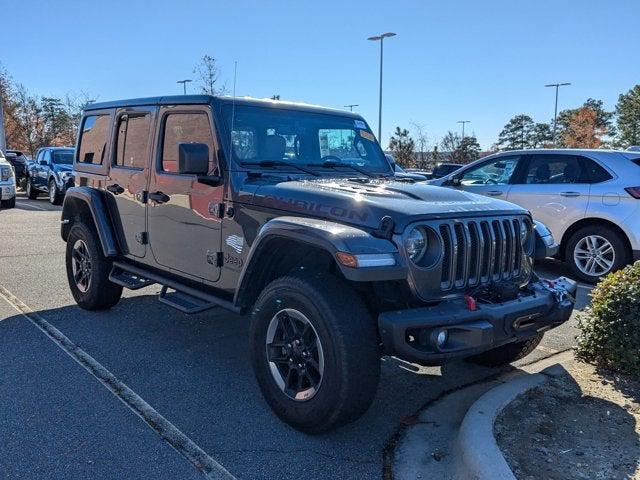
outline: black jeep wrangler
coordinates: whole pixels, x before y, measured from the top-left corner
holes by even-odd
[[[123,290],[161,284],[159,300],[188,314],[216,307],[251,315],[250,337],[253,367],[264,397],[275,413],[295,428],[316,434],[356,419],[369,407],[378,386],[381,355],[391,355],[419,364],[436,365],[461,357],[492,366],[520,359],[534,349],[546,331],[568,320],[574,306],[575,283],[564,279],[541,281],[532,271],[533,257],[554,254],[553,238],[542,225],[536,225],[528,212],[513,204],[460,191],[425,185],[396,175],[366,122],[356,114],[285,102],[205,96],[179,96],[91,104],[84,112],[74,161],[75,187],[69,189],[64,201],[61,234],[67,243],[66,264],[69,284],[77,304],[88,310],[108,309],[118,303]]]

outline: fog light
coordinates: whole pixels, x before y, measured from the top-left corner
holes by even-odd
[[[438,349],[442,349],[446,344],[448,340],[449,334],[447,330],[445,329],[440,329],[442,330],[437,330],[433,332],[432,336],[432,340],[435,345]]]

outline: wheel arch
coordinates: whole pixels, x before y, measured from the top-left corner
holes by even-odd
[[[584,227],[591,226],[605,226],[611,229],[620,235],[629,253],[632,251],[631,243],[628,236],[624,230],[612,221],[601,218],[592,217],[588,218],[585,218],[578,221],[571,225],[564,233],[560,245],[561,246],[560,251],[561,260],[565,261],[567,252],[566,251],[570,238],[575,232]]]
[[[106,257],[114,257],[118,255],[119,251],[114,230],[109,217],[105,201],[102,195],[94,189],[86,187],[72,187],[67,192],[64,199],[61,222],[61,237],[66,241],[75,222],[82,221],[92,224],[97,232],[98,236],[103,252]]]

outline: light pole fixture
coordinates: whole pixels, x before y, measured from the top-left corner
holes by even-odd
[[[548,84],[544,87],[555,87],[555,105],[554,116],[553,129],[552,140],[555,145],[556,138],[557,117],[558,103],[558,93],[559,87],[564,86],[568,86],[572,83],[555,83],[553,84]]]
[[[192,80],[190,79],[183,79],[185,80],[181,80],[177,81],[178,84],[182,84],[183,86],[183,94],[186,95],[186,84],[192,82]]]
[[[358,104],[348,104],[343,106],[346,108],[350,108],[350,111],[353,112],[353,107],[357,107],[360,105]]]
[[[378,131],[378,141],[381,142],[381,136],[382,114],[382,95],[383,73],[383,43],[385,38],[396,36],[396,34],[392,32],[388,32],[380,35],[370,37],[366,40],[375,41],[380,41],[380,52],[379,93],[379,108]]]
[[[464,140],[465,136],[465,124],[470,123],[472,122],[467,120],[463,120],[461,121],[457,121],[457,123],[462,124],[462,140]]]

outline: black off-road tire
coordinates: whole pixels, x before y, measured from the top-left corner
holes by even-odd
[[[33,200],[37,198],[40,192],[33,186],[32,182],[29,178],[27,181],[26,189],[27,197],[32,200]]]
[[[526,340],[510,343],[474,356],[467,358],[469,362],[489,367],[496,367],[505,365],[521,359],[531,354],[543,339],[544,333],[540,333]]]
[[[49,182],[49,200],[52,205],[61,205],[65,195],[59,192],[55,180],[51,179]]]
[[[307,433],[316,434],[333,429],[357,419],[368,409],[376,393],[380,374],[380,349],[375,322],[356,293],[342,280],[329,276],[314,278],[287,276],[275,280],[264,289],[255,304],[251,324],[250,335],[252,363],[257,380],[265,399],[273,411],[284,421],[295,428]],[[277,383],[269,367],[266,344],[269,325],[275,315],[284,309],[295,309],[306,316],[317,333],[324,353],[324,372],[315,396],[303,401],[295,400],[284,393]]]
[[[16,204],[16,198],[15,196],[10,199],[6,200],[2,200],[1,203],[2,208],[14,208]]]
[[[73,226],[67,239],[66,256],[66,266],[68,282],[73,296],[78,305],[85,310],[106,310],[117,304],[121,297],[123,288],[109,281],[109,276],[112,266],[112,262],[104,256],[96,232],[92,225],[87,225],[81,221],[77,221]],[[91,265],[91,275],[87,290],[82,292],[74,278],[72,263],[72,255],[74,247],[79,240],[83,241],[86,246]]]
[[[584,238],[593,235],[601,236],[607,240],[613,247],[615,254],[614,262],[612,267],[606,274],[619,270],[629,263],[630,259],[630,253],[624,238],[615,230],[605,225],[590,225],[581,228],[574,232],[568,240],[566,245],[565,256],[565,260],[573,274],[578,278],[585,282],[594,284],[607,274],[589,275],[580,270],[574,259],[574,251],[579,242]]]

